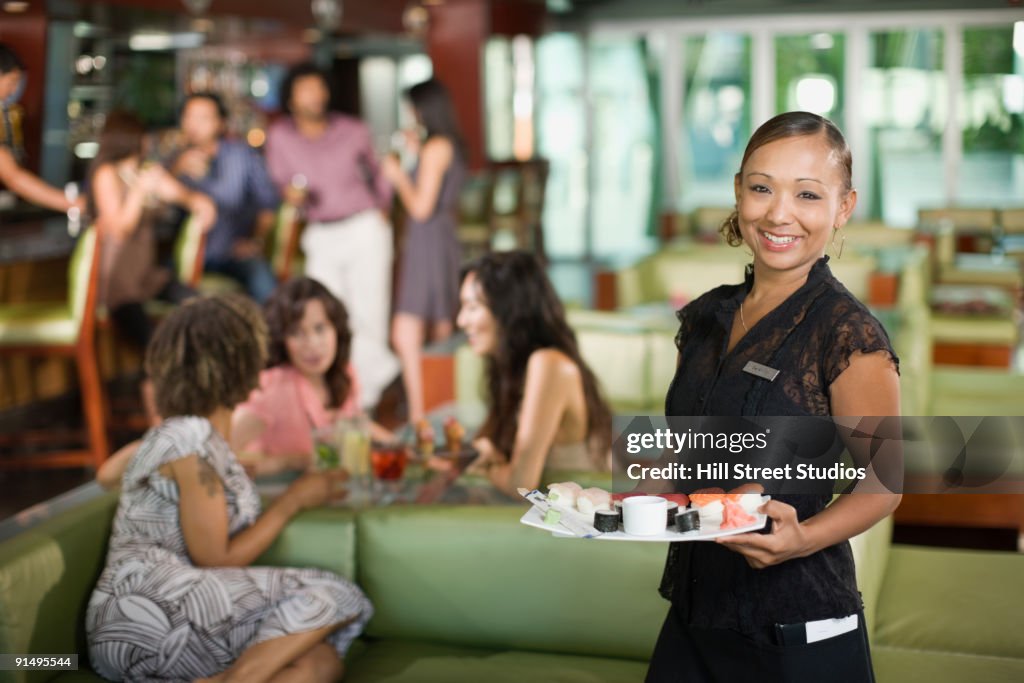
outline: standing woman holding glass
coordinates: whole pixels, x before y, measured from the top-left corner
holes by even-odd
[[[142,352],[149,343],[153,326],[144,308],[145,301],[155,298],[178,304],[196,293],[177,280],[170,268],[158,264],[155,225],[168,205],[177,205],[191,212],[193,220],[199,221],[203,230],[208,230],[215,222],[216,208],[206,195],[188,189],[157,163],[146,163],[143,158],[144,127],[135,115],[122,111],[114,111],[108,115],[99,140],[99,149],[89,171],[89,209],[97,228],[101,246],[100,288],[99,301],[108,311],[118,333],[129,340]],[[144,379],[141,389],[147,416],[153,424],[157,421],[150,382]]]
[[[395,188],[408,216],[399,280],[399,293],[392,325],[392,342],[401,360],[410,421],[414,423],[424,416],[423,383],[420,365],[422,348],[428,336],[436,342],[451,336],[458,303],[458,286],[460,251],[456,233],[456,224],[459,196],[466,174],[465,149],[448,92],[440,81],[432,79],[409,88],[407,94],[419,128],[423,130],[425,139],[421,147],[419,133],[406,133],[406,143],[418,157],[411,175],[407,174],[395,155],[384,159],[382,171]]]
[[[667,416],[899,416],[898,361],[883,326],[830,272],[825,249],[839,241],[856,204],[850,149],[833,122],[808,112],[790,112],[774,117],[759,128],[749,141],[735,180],[736,209],[722,229],[731,246],[746,245],[754,258],[744,283],[717,287],[679,310],[678,366],[666,399]],[[770,533],[750,533],[718,539],[716,543],[671,543],[660,593],[672,602],[650,662],[647,683],[757,680],[762,681],[860,683],[873,680],[870,652],[849,540],[890,514],[900,502],[898,493],[840,495],[833,503],[830,495],[777,495],[760,509],[771,519]],[[778,372],[769,379],[756,369],[765,366]],[[810,637],[815,628],[829,632],[816,642]]]

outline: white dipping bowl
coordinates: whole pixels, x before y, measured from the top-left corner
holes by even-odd
[[[622,500],[623,521],[624,531],[627,535],[643,536],[659,535],[667,529],[667,499],[655,496],[634,496]]]

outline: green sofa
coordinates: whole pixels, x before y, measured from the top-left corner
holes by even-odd
[[[376,615],[347,658],[347,682],[463,683],[536,681],[543,683],[635,683],[641,680],[667,605],[656,593],[665,552],[665,545],[558,539],[518,524],[522,506],[398,506],[355,513],[338,508],[310,511],[297,517],[260,562],[264,564],[318,566],[357,580],[375,604]],[[1024,556],[1010,553],[954,551],[890,545],[891,522],[887,520],[854,541],[858,578],[864,598],[879,683],[1024,680],[1024,643],[1019,634],[1024,595],[1020,588]],[[0,672],[0,682],[99,681],[88,669],[83,624],[84,607],[104,560],[106,535],[117,500],[106,494],[52,518],[0,544],[0,652],[79,653],[81,670],[74,672]]]

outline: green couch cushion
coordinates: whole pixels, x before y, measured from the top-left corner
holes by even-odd
[[[952,550],[894,545],[890,551],[885,581],[879,597],[874,644],[914,650],[929,650],[1017,658],[1024,666],[1024,640],[1019,627],[1024,611],[1024,555],[1003,552]],[[960,680],[989,680],[978,676]]]
[[[629,329],[599,328],[584,328],[576,330],[580,353],[583,359],[596,375],[605,398],[618,410],[642,409],[647,406],[650,395],[649,381],[650,367],[650,356],[647,333],[641,328]]]
[[[33,303],[5,304],[0,307],[0,345],[70,345],[76,342],[80,326],[73,316],[70,306],[65,302],[55,303]]]
[[[294,518],[278,537],[274,543],[254,564],[268,566],[313,567],[333,572],[351,580],[356,576],[355,515],[349,510],[338,508],[319,508],[305,511]]]
[[[0,544],[0,652],[80,653],[80,666],[87,666],[84,624],[85,609],[94,584],[103,566],[110,523],[117,504],[117,495],[112,493],[100,496]],[[24,678],[12,680],[32,683],[50,679],[52,672],[26,672]]]
[[[372,636],[495,648],[646,659],[650,654],[668,606],[656,593],[667,548],[660,543],[614,543],[556,538],[518,523],[526,506],[463,507],[422,507],[407,506],[366,511],[358,517],[359,582],[375,605],[376,614],[367,631]]]
[[[1020,334],[1017,325],[1011,316],[1000,317],[988,316],[971,316],[933,313],[930,328],[932,338],[937,342],[997,345],[1002,346],[1014,346],[1019,342]]]
[[[1024,375],[1018,371],[983,367],[961,368],[950,366],[933,368],[931,382],[935,395],[932,400],[935,415],[964,416],[1024,416]]]
[[[877,683],[924,683],[953,682],[1017,683],[1024,680],[1024,659],[1020,659],[882,646],[872,646],[872,660]]]
[[[525,681],[542,681],[546,683],[634,683],[643,679],[647,666],[646,662],[517,651],[496,651],[436,645],[417,642],[389,640],[370,645],[367,652],[352,662],[345,680],[350,683],[369,681],[384,683],[519,683]]]
[[[344,679],[347,683],[360,683],[364,681],[379,681],[385,678],[401,674],[420,658],[445,657],[481,657],[494,654],[495,650],[396,639],[379,640],[374,638],[362,638],[354,644],[346,659],[346,671]]]

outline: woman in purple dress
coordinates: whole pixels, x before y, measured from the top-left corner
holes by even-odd
[[[415,422],[423,417],[424,409],[420,355],[428,334],[433,341],[446,339],[453,332],[453,319],[457,309],[460,250],[456,234],[456,221],[459,196],[466,172],[464,147],[447,90],[440,81],[432,79],[414,86],[407,93],[419,126],[426,133],[421,148],[417,134],[408,135],[408,144],[417,151],[417,163],[411,174],[407,174],[393,155],[384,160],[383,173],[393,184],[408,216],[399,280],[399,293],[392,328],[392,342],[401,360],[410,421]]]

